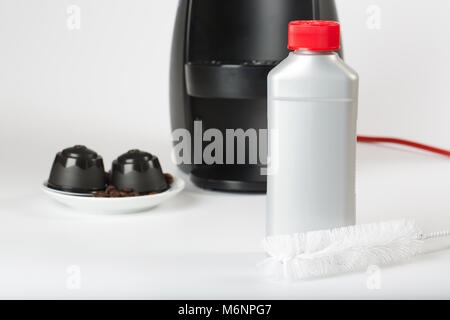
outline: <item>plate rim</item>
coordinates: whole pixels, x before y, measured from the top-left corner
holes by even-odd
[[[174,180],[172,183],[170,188],[160,193],[154,194],[145,195],[129,197],[95,197],[89,194],[79,194],[75,193],[71,194],[66,192],[50,188],[46,184],[47,181],[41,184],[41,189],[46,193],[63,197],[74,199],[74,198],[81,199],[88,201],[131,201],[141,201],[137,199],[147,199],[150,197],[154,198],[158,198],[163,197],[169,194],[182,191],[184,188],[186,183],[183,179],[175,176],[173,176]],[[96,200],[90,200],[94,198]]]

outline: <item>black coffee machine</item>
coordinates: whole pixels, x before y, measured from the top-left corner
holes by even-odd
[[[267,74],[276,64],[288,55],[287,42],[287,25],[292,20],[338,20],[334,0],[181,0],[179,6],[175,23],[172,48],[170,79],[170,102],[172,129],[186,129],[190,134],[190,150],[183,149],[178,156],[183,155],[185,160],[180,166],[183,171],[190,172],[191,179],[197,186],[210,189],[244,192],[264,192],[266,188],[266,177],[261,170],[266,165],[267,136],[262,129],[267,129],[266,82]],[[217,139],[210,137],[209,141],[203,141],[202,133],[209,129],[217,129],[223,136],[223,148],[221,153],[214,149],[215,163],[205,161],[202,157],[203,148]],[[237,136],[227,135],[226,129],[242,129]],[[244,142],[244,155],[238,153]],[[182,138],[173,144],[181,143]]]

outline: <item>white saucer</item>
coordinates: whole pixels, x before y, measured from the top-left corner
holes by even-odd
[[[185,187],[185,183],[181,178],[175,177],[169,189],[161,193],[149,195],[130,197],[107,198],[103,198],[70,193],[53,189],[47,187],[45,183],[42,186],[42,190],[51,198],[64,205],[80,210],[92,212],[118,214],[119,213],[127,213],[143,211],[156,206],[179,193]]]

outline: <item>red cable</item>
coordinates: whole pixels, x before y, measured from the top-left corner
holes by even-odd
[[[383,137],[358,136],[357,139],[358,142],[369,143],[375,143],[379,142],[383,143],[391,143],[405,145],[416,148],[420,149],[439,154],[450,157],[450,150],[446,150],[419,143],[412,141],[397,138]]]

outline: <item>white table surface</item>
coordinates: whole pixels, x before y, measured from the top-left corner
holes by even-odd
[[[265,257],[260,246],[264,232],[265,195],[219,193],[198,189],[189,183],[185,191],[171,201],[147,212],[136,214],[109,216],[74,211],[51,201],[39,190],[40,184],[47,176],[54,146],[42,149],[35,146],[38,161],[21,172],[17,169],[26,164],[22,150],[14,150],[15,154],[2,159],[2,186],[0,190],[0,298],[192,298],[197,299],[232,298],[284,298],[288,299],[311,298],[450,298],[450,239],[435,241],[427,245],[427,253],[408,263],[382,268],[380,275],[380,288],[375,290],[367,287],[368,274],[361,272],[317,280],[292,283],[276,283],[261,277],[254,265]],[[448,159],[431,154],[390,147],[359,144],[358,149],[357,190],[358,222],[367,222],[406,217],[415,218],[426,232],[450,227],[450,163]],[[79,288],[72,288],[66,284],[70,279],[69,266],[75,266],[80,269]],[[167,157],[168,151],[161,146],[158,150],[162,154],[163,166],[173,173],[175,169]]]
[[[40,190],[40,184],[47,178],[54,155],[60,149],[77,144],[85,144],[103,155],[107,168],[115,156],[132,148],[140,148],[158,155],[166,172],[176,172],[170,160],[169,64],[174,17],[178,1],[77,0],[75,4],[81,9],[81,28],[75,31],[67,27],[71,2],[57,0],[37,1],[2,0],[0,7],[0,298],[414,298],[450,298],[450,249],[450,239],[429,243],[431,252],[409,263],[383,268],[380,275],[381,290],[368,290],[366,283],[368,277],[364,272],[325,279],[290,284],[272,283],[257,275],[255,264],[264,257],[260,244],[264,231],[264,195],[241,195],[204,191],[191,186],[171,202],[146,213],[108,217],[72,211],[48,200]],[[419,0],[409,1],[406,13],[403,1],[365,0],[338,0],[337,4],[343,31],[345,59],[360,75],[360,86],[358,132],[363,134],[396,136],[450,148],[450,96],[447,89],[450,78],[449,50],[447,18],[450,1],[439,1],[439,10],[430,10],[427,2]],[[384,146],[358,145],[358,222],[368,222],[405,217],[416,218],[426,232],[450,227],[450,162],[448,158]],[[71,266],[79,266],[81,273],[80,289],[68,290],[67,281],[71,279],[66,269]],[[381,9],[380,28],[371,28],[372,10]],[[418,34],[427,39],[426,60],[423,50],[416,50]],[[421,25],[413,17],[420,17]]]

